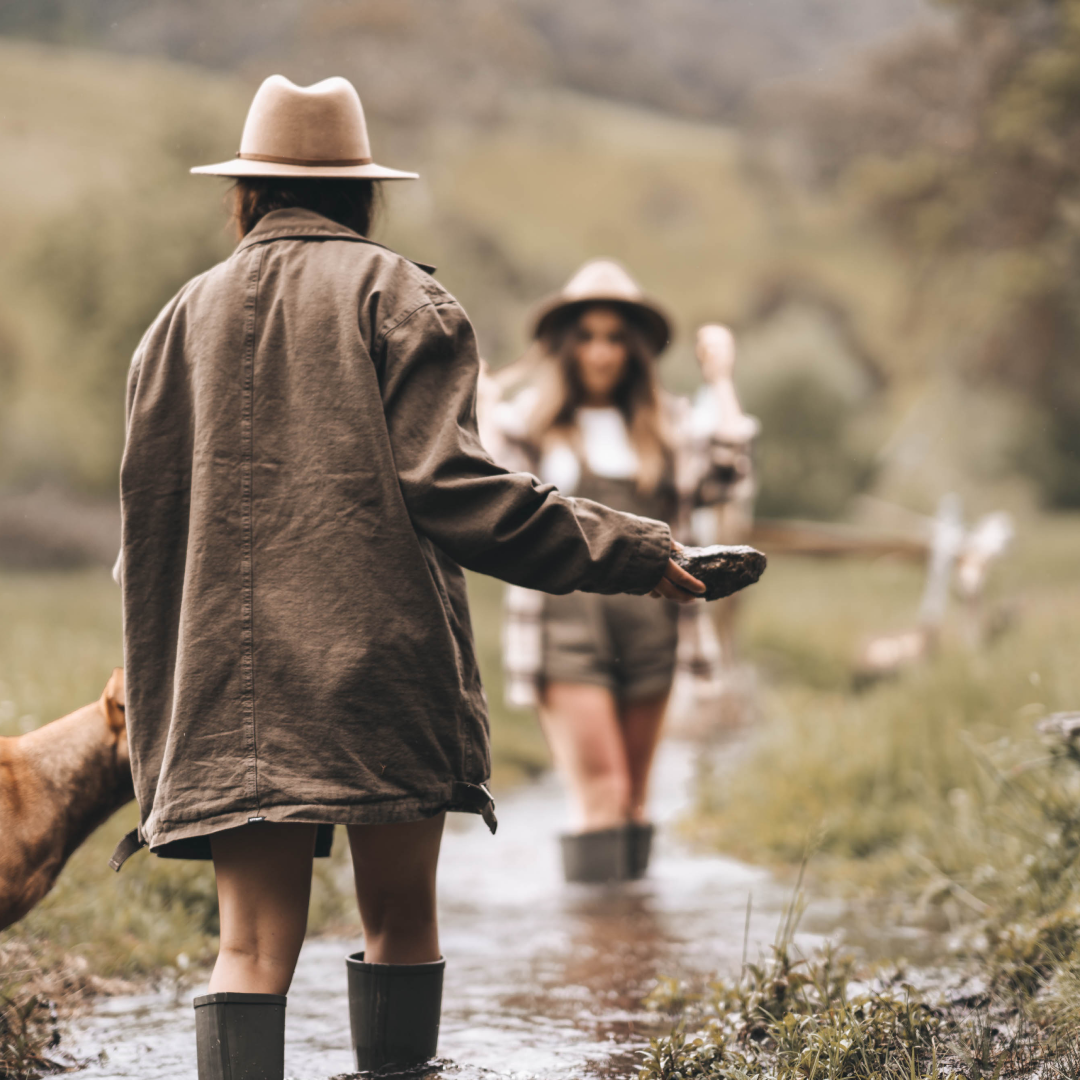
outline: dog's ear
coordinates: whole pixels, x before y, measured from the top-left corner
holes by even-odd
[[[118,732],[124,729],[126,724],[125,711],[126,701],[125,697],[124,672],[122,668],[115,668],[102,694],[101,703],[110,728]]]

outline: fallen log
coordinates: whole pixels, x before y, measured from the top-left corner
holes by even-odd
[[[870,558],[892,556],[916,562],[925,562],[930,550],[932,537],[913,534],[883,534],[847,524],[760,518],[754,521],[749,540],[770,554],[791,554],[818,557],[862,556]]]

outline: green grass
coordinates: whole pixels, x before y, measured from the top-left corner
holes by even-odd
[[[0,934],[0,996],[37,983],[58,994],[100,986],[102,979],[144,977],[209,961],[216,950],[217,914],[212,869],[207,863],[162,860],[140,852],[116,875],[105,865],[115,843],[138,821],[134,803],[103,825],[73,856],[52,892],[27,918]],[[98,569],[72,572],[0,573],[0,735],[15,735],[39,726],[97,698],[112,668],[122,663],[120,594],[106,571]],[[480,659],[492,705],[495,795],[547,762],[543,739],[530,715],[502,708],[498,655],[501,584],[474,576],[469,580]],[[358,929],[346,845],[339,834],[331,860],[317,860],[309,929],[354,932]]]
[[[784,933],[768,957],[745,965],[738,977],[723,976],[696,990],[669,979],[656,988],[646,1004],[680,1021],[670,1035],[650,1041],[637,1080],[999,1080],[1016,1077],[1073,1080],[1080,1065],[1075,1018],[1035,1000],[1033,996],[999,984],[974,993],[953,975],[930,985],[901,966],[874,972],[827,948],[809,957],[800,956]]]
[[[780,931],[774,954],[701,987],[662,981],[650,1000],[678,1026],[648,1051],[638,1080],[996,1080],[1006,1077],[1072,1078],[1080,1065],[1080,740],[1035,730],[1034,723],[1052,711],[1080,708],[1080,562],[1080,517],[1033,518],[1024,523],[1016,551],[997,569],[987,607],[1004,604],[1016,611],[1011,626],[983,650],[969,649],[959,619],[949,622],[939,656],[920,668],[860,691],[852,686],[851,659],[862,636],[911,625],[921,582],[920,570],[894,563],[825,563],[777,558],[746,601],[745,644],[764,686],[760,724],[739,767],[705,778],[692,828],[703,842],[779,868],[805,867],[816,888],[838,892],[894,921],[953,928],[952,946],[938,937],[938,970],[906,971],[823,951],[803,958],[791,944],[791,923]]]
[[[1080,548],[1080,520],[1035,518],[1022,530],[1016,551],[998,568],[986,608],[1012,611],[1013,624],[982,650],[966,646],[962,614],[954,610],[939,656],[899,677],[857,692],[852,682],[852,660],[863,637],[913,626],[922,576],[918,568],[885,562],[867,564],[775,559],[755,593],[747,597],[746,653],[759,667],[763,685],[762,718],[749,759],[734,774],[719,776],[703,789],[696,829],[708,841],[752,860],[796,863],[812,848],[816,872],[858,888],[926,883],[929,865],[978,892],[997,856],[995,836],[981,834],[985,808],[996,789],[985,759],[1003,756],[1002,739],[1022,756],[1033,741],[1033,723],[1048,712],[1080,707],[1080,669],[1075,656],[1080,626],[1080,577],[1074,552]]]

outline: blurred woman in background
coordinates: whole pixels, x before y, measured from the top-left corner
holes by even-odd
[[[665,393],[656,377],[656,361],[671,337],[671,320],[618,263],[597,259],[582,267],[561,292],[541,304],[532,320],[533,347],[520,363],[481,385],[481,431],[493,452],[509,467],[528,469],[563,492],[631,513],[664,521],[685,536],[691,511],[707,498],[717,474],[710,462],[710,439],[688,401]],[[647,867],[653,831],[646,810],[649,776],[675,674],[679,633],[677,605],[634,596],[548,595],[514,587],[508,590],[503,656],[511,705],[535,705],[556,765],[569,784],[578,830],[562,838],[564,870],[569,881],[603,881],[640,878]],[[497,383],[508,384],[525,368],[529,384],[511,400],[500,402]],[[731,483],[713,484],[714,500],[722,501]]]

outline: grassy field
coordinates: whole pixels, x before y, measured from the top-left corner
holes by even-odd
[[[924,972],[854,961],[831,951],[800,957],[782,930],[774,954],[703,987],[660,986],[653,1004],[680,1025],[675,1034],[654,1044],[639,1080],[705,1077],[715,1080],[994,1080],[1000,1077],[1073,1078],[1080,1067],[1080,905],[1080,742],[1067,730],[1035,730],[1048,713],[1080,709],[1080,518],[1032,518],[1022,525],[1015,551],[997,570],[987,605],[1001,632],[980,650],[969,648],[963,619],[952,619],[937,657],[896,680],[856,689],[850,660],[867,633],[903,629],[913,622],[922,574],[910,566],[776,560],[747,602],[746,647],[762,681],[761,718],[740,767],[705,778],[692,830],[700,841],[794,874],[805,863],[812,886],[870,906],[878,920],[952,931],[940,940],[939,969]]]
[[[984,649],[969,648],[963,614],[956,605],[937,658],[899,678],[856,691],[852,684],[852,660],[865,636],[913,627],[922,580],[920,568],[884,561],[867,564],[776,559],[747,606],[746,648],[763,681],[762,722],[751,759],[744,768],[703,791],[699,830],[712,841],[753,860],[799,862],[809,848],[815,852],[813,866],[856,887],[926,882],[930,864],[976,891],[988,884],[1000,837],[985,831],[985,809],[997,790],[986,761],[1007,754],[1003,741],[1022,756],[1034,739],[1034,723],[1049,712],[1080,707],[1080,667],[1075,656],[1080,627],[1080,519],[1034,518],[1021,527],[1015,551],[995,570],[985,612],[1002,630]]]
[[[57,994],[102,986],[101,980],[156,975],[211,959],[216,947],[217,914],[212,872],[208,864],[156,859],[143,853],[133,858],[118,876],[105,866],[117,840],[138,822],[134,803],[104,824],[72,858],[52,893],[25,920],[0,934],[0,997],[34,981]],[[14,735],[31,730],[98,697],[112,667],[122,664],[119,591],[105,570],[22,574],[0,571],[0,735]],[[503,709],[497,660],[501,585],[492,579],[471,578],[478,646],[493,713],[494,788],[496,793],[545,765],[547,749],[531,715]],[[310,921],[312,931],[332,929],[354,932],[357,926],[346,846],[339,835],[332,859],[318,861]]]

